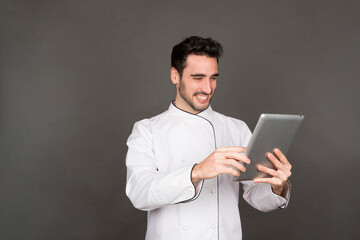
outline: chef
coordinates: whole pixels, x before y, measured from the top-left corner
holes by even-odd
[[[257,170],[270,174],[272,178],[262,178],[249,181],[236,182],[232,181],[233,176],[237,176],[246,170],[246,166],[251,161],[244,153],[252,133],[244,122],[221,114],[212,110],[210,103],[215,91],[219,74],[218,69],[218,62],[223,50],[221,44],[212,39],[193,36],[186,39],[174,46],[171,56],[170,78],[176,89],[175,99],[166,111],[154,117],[136,122],[127,143],[128,151],[126,158],[127,176],[126,193],[135,208],[148,212],[146,240],[197,240],[201,239],[222,240],[238,240],[242,238],[241,223],[238,206],[240,185],[244,192],[243,197],[252,207],[265,212],[287,207],[289,197],[289,186],[288,179],[291,174],[291,165],[279,149],[275,149],[273,153],[269,153],[267,157],[276,166],[275,170],[260,165]]]

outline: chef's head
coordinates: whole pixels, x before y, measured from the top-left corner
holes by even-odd
[[[210,38],[204,38],[196,36],[192,36],[187,38],[173,47],[171,58],[171,69],[170,73],[171,79],[176,88],[176,96],[174,104],[181,109],[196,114],[208,108],[216,87],[216,81],[219,74],[218,71],[218,60],[221,56],[223,51],[222,45],[216,41]]]

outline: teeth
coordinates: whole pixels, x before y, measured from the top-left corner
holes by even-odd
[[[207,96],[196,96],[200,99],[203,100],[207,99]]]

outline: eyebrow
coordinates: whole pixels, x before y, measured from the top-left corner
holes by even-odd
[[[207,75],[203,74],[192,74],[189,76],[196,77],[204,77]],[[217,73],[212,75],[211,76],[211,77],[218,76],[220,75]]]

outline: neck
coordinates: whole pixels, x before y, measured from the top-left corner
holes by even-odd
[[[177,96],[175,99],[175,101],[173,103],[176,107],[184,111],[194,114],[197,114],[201,111],[197,111],[187,104],[182,98]]]

